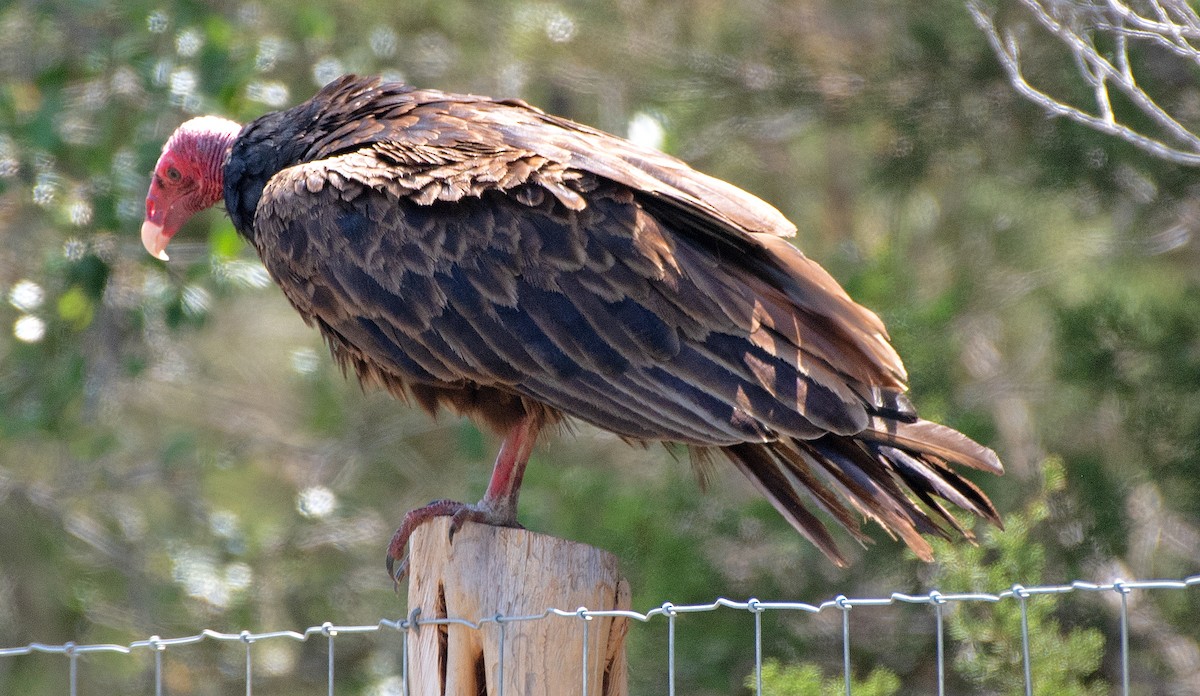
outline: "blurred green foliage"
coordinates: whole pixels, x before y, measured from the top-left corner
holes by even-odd
[[[801,228],[797,243],[884,318],[912,376],[913,398],[923,413],[995,446],[1009,469],[1004,479],[978,479],[1010,519],[1012,548],[969,557],[989,591],[1040,578],[1177,577],[1195,571],[1200,553],[1196,481],[1200,348],[1194,172],[1147,159],[1127,145],[1042,115],[1014,95],[957,0],[711,2],[707,0],[329,2],[145,0],[15,0],[0,6],[0,473],[0,644],[118,641],[222,630],[296,628],[324,622],[364,623],[405,614],[381,567],[382,548],[403,511],[437,497],[476,498],[485,485],[496,441],[453,417],[435,421],[343,379],[314,335],[295,316],[219,210],[192,220],[164,265],[143,254],[137,235],[149,171],[169,131],[191,114],[212,112],[243,120],[298,102],[341,72],[385,73],[423,86],[509,96],[617,133],[661,130],[663,148],[770,201]],[[621,557],[640,609],[725,595],[810,600],[926,589],[940,577],[883,536],[845,571],[833,569],[735,475],[718,465],[705,493],[683,463],[661,448],[637,449],[586,428],[544,441],[528,474],[521,518],[531,528],[607,547]],[[1171,656],[1197,650],[1196,593],[1166,592],[1140,597],[1133,643],[1137,689],[1149,693],[1196,691],[1195,675]],[[687,693],[737,693],[750,666],[748,621],[716,614],[680,623],[679,676]],[[932,692],[932,626],[917,635],[902,615],[856,615],[855,673],[894,673],[906,692]],[[1108,637],[1088,685],[1115,681],[1113,607],[1032,600],[1047,641],[1065,636]],[[840,665],[840,645],[821,622],[764,616],[766,653],[786,664]],[[169,693],[225,694],[239,681],[240,652],[209,645],[170,658]],[[291,645],[274,648],[256,680],[256,693],[289,693],[323,678],[323,652]],[[62,694],[67,674],[50,657],[0,660],[0,693]],[[339,688],[368,694],[398,669],[394,650],[338,648]],[[634,627],[633,692],[665,691],[665,626]],[[88,665],[86,693],[147,690],[147,665],[129,660]],[[1063,478],[1043,499],[1047,517],[1035,525],[1024,501],[1040,495],[1047,461],[1062,461]],[[1066,83],[1075,66],[1043,59],[1038,78]],[[1173,86],[1181,103],[1195,97],[1196,82]]]
[[[1006,514],[1004,530],[987,529],[977,546],[954,546],[938,541],[939,569],[936,578],[939,587],[952,587],[959,592],[992,592],[1017,585],[1032,587],[1053,580],[1044,576],[1048,563],[1046,546],[1035,537],[1035,531],[1051,522],[1052,499],[1064,491],[1066,483],[1062,462],[1051,459],[1043,463],[1043,486],[1021,510]],[[958,647],[953,663],[954,669],[976,687],[989,693],[1024,694],[1022,627],[1022,602],[1011,599],[990,606],[983,603],[957,603],[948,620],[947,634]],[[1106,645],[1103,633],[1096,627],[1064,628],[1054,615],[1060,608],[1053,597],[1033,595],[1023,601],[1034,694],[1071,696],[1109,693],[1109,687],[1097,678]]]
[[[767,696],[840,696],[846,692],[844,678],[824,677],[821,668],[813,664],[795,665],[783,665],[776,660],[765,660],[762,668],[763,694]],[[865,680],[851,680],[851,692],[860,696],[892,696],[900,691],[900,680],[896,675],[885,669],[879,668],[871,672]],[[752,689],[757,687],[757,675],[751,674],[746,680],[746,687]]]
[[[1035,694],[1070,696],[1107,693],[1109,689],[1098,676],[1105,648],[1105,637],[1099,628],[1081,626],[1065,629],[1054,615],[1062,610],[1053,596],[1033,595],[1022,603],[1011,597],[999,602],[954,602],[946,606],[946,642],[954,652],[948,661],[950,691],[1014,694],[1024,693],[1024,650],[1022,634],[1029,636],[1030,669]],[[1066,477],[1062,462],[1052,458],[1043,462],[1041,487],[1020,510],[1006,512],[1004,529],[986,528],[976,546],[935,541],[938,564],[931,580],[933,587],[952,588],[955,593],[992,593],[1018,585],[1033,587],[1051,581],[1043,575],[1048,565],[1047,548],[1034,533],[1052,523],[1052,500],[1065,491]],[[845,693],[844,676],[832,676],[833,670],[808,662],[785,664],[768,658],[762,668],[763,693],[778,696],[835,695]],[[852,679],[851,690],[854,694],[896,694],[901,688],[900,678],[888,669],[876,668],[863,680]],[[746,679],[747,688],[754,688],[758,677],[752,672]]]

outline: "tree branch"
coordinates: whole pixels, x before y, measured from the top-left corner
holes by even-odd
[[[977,27],[983,32],[1016,91],[1053,117],[1065,117],[1107,134],[1121,138],[1158,157],[1185,165],[1200,166],[1200,138],[1152,98],[1139,83],[1129,55],[1131,43],[1144,42],[1164,49],[1200,68],[1200,51],[1190,41],[1200,39],[1200,17],[1182,0],[1145,0],[1153,17],[1144,16],[1120,0],[1109,0],[1103,5],[1077,0],[1046,4],[1046,0],[1016,0],[1040,27],[1069,51],[1076,63],[1079,75],[1092,89],[1094,104],[1091,109],[1084,109],[1057,98],[1030,83],[1022,69],[1021,56],[1021,38],[1013,31],[998,28],[992,11],[985,9],[982,0],[966,0],[966,5]],[[1160,130],[1165,139],[1143,133],[1119,120],[1113,108],[1110,89],[1116,89]],[[1096,47],[1096,33],[1112,36],[1114,46],[1110,58]]]

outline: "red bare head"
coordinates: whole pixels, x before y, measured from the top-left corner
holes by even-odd
[[[228,151],[241,128],[236,122],[213,116],[204,116],[189,120],[179,126],[166,143],[155,167],[146,201],[146,214],[141,230],[143,244],[149,253],[159,259],[167,260],[165,249],[171,238],[192,215],[215,204],[223,195],[223,167]]]

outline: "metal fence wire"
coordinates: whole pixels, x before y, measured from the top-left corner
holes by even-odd
[[[1019,602],[1021,617],[1021,635],[1024,693],[1031,696],[1035,677],[1031,668],[1029,624],[1026,606],[1029,599],[1041,595],[1061,595],[1074,592],[1116,593],[1119,597],[1120,683],[1118,694],[1130,695],[1129,633],[1129,595],[1135,591],[1186,590],[1200,584],[1200,574],[1177,580],[1118,580],[1100,584],[1076,580],[1069,584],[1025,587],[1019,584],[997,593],[944,593],[936,589],[916,596],[897,592],[883,598],[851,598],[841,595],[819,604],[761,601],[754,598],[741,602],[720,598],[709,604],[677,605],[668,602],[645,613],[619,610],[593,611],[583,607],[573,610],[550,608],[539,614],[516,616],[497,616],[474,621],[458,618],[422,619],[416,610],[408,617],[396,620],[384,619],[373,625],[338,625],[328,622],[299,631],[287,630],[257,633],[244,630],[238,633],[225,633],[207,629],[196,635],[173,638],[154,636],[125,645],[64,643],[55,645],[39,643],[0,649],[0,658],[13,659],[36,653],[62,655],[67,663],[70,696],[78,696],[79,663],[82,656],[98,653],[132,654],[146,651],[154,656],[154,695],[163,695],[163,661],[165,653],[210,640],[245,644],[245,695],[253,696],[254,645],[268,641],[285,640],[304,642],[313,637],[327,642],[327,689],[330,696],[335,692],[335,639],[342,635],[392,633],[398,637],[401,654],[401,694],[409,696],[408,635],[422,626],[457,625],[479,630],[490,624],[497,624],[496,639],[503,644],[505,624],[561,617],[583,621],[583,660],[580,668],[581,692],[587,694],[587,671],[581,667],[588,661],[587,621],[602,617],[622,617],[644,623],[659,619],[668,621],[668,694],[676,695],[675,626],[687,614],[725,610],[748,612],[754,621],[754,671],[757,696],[763,693],[762,615],[768,611],[841,612],[844,692],[852,695],[850,654],[851,636],[849,616],[851,611],[902,604],[929,605],[935,617],[938,696],[945,695],[946,658],[943,611],[950,604]],[[501,676],[505,650],[499,650]]]

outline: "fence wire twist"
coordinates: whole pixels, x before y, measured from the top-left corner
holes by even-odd
[[[949,603],[1018,601],[1021,612],[1021,637],[1025,695],[1033,694],[1027,603],[1030,598],[1041,595],[1061,595],[1077,591],[1096,592],[1116,592],[1120,598],[1119,618],[1121,695],[1130,695],[1128,597],[1132,591],[1186,589],[1200,584],[1200,574],[1179,580],[1117,580],[1101,584],[1075,580],[1069,584],[1027,587],[1018,584],[998,593],[943,593],[936,589],[920,596],[896,592],[884,598],[851,598],[841,595],[819,604],[796,602],[767,602],[752,598],[742,603],[721,597],[709,604],[676,605],[669,602],[643,613],[630,610],[593,611],[583,607],[570,611],[551,607],[538,614],[488,617],[475,621],[459,618],[422,619],[416,609],[406,619],[382,619],[375,625],[337,625],[327,622],[298,631],[224,633],[208,629],[192,636],[165,639],[157,636],[127,644],[57,644],[31,643],[23,646],[0,649],[0,659],[40,653],[57,654],[67,657],[70,696],[78,695],[78,663],[80,656],[98,653],[129,654],[144,650],[154,654],[154,687],[156,696],[163,694],[163,654],[169,649],[207,641],[242,642],[245,646],[245,695],[252,696],[253,676],[253,645],[262,641],[283,639],[304,642],[314,635],[327,638],[327,687],[329,696],[333,696],[335,679],[334,644],[336,636],[394,631],[400,635],[402,694],[409,696],[408,634],[422,626],[456,625],[478,630],[489,624],[497,624],[499,645],[504,645],[506,623],[542,620],[554,617],[582,620],[583,654],[581,669],[582,694],[588,694],[588,623],[595,618],[612,617],[648,622],[661,615],[668,620],[668,694],[676,696],[675,648],[677,619],[684,614],[709,612],[724,608],[750,612],[754,622],[755,695],[763,693],[762,614],[768,611],[799,611],[817,614],[829,609],[842,612],[842,647],[845,694],[851,696],[850,635],[849,615],[852,609],[907,604],[924,604],[933,607],[936,628],[937,694],[945,695],[945,653],[943,607]],[[504,650],[499,650],[498,682],[503,689]]]

